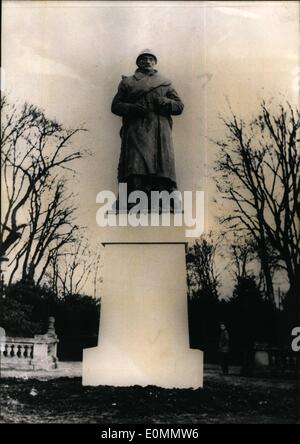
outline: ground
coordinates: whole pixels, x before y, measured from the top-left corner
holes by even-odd
[[[54,376],[48,376],[42,372],[36,380],[34,374],[29,375],[23,374],[18,377],[12,377],[12,372],[1,374],[0,423],[57,423],[142,424],[209,424],[238,423],[291,424],[300,423],[300,388],[299,381],[277,379],[240,377],[237,372],[227,376],[221,376],[218,367],[210,366],[205,369],[204,388],[197,390],[170,390],[149,386],[144,388],[136,386],[128,388],[103,387],[82,387],[80,377],[75,375],[81,370],[77,367],[72,373],[65,366]]]

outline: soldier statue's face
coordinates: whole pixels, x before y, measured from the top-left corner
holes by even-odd
[[[156,63],[156,62],[155,58],[151,55],[146,54],[140,57],[139,56],[138,63],[137,61],[138,66],[141,70],[148,71],[152,70]]]

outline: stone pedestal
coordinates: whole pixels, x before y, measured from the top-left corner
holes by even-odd
[[[105,241],[103,278],[104,284],[101,306],[101,314],[98,347],[83,350],[83,385],[143,386],[152,385],[168,388],[198,388],[203,386],[203,355],[201,351],[189,349],[185,252],[186,240],[182,232],[176,228],[176,234],[170,235],[167,241],[163,241],[162,228],[141,227],[133,228],[109,228],[116,231],[111,235],[112,242]],[[125,242],[130,238],[130,243]]]

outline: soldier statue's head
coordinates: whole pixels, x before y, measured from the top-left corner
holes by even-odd
[[[136,60],[136,63],[139,68],[143,71],[150,71],[154,69],[154,67],[157,63],[157,58],[155,54],[150,50],[148,49],[144,49],[138,56]]]

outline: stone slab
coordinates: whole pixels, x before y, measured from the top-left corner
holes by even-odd
[[[142,216],[146,217],[145,222],[148,221],[148,226],[139,225],[135,226],[128,225],[128,214],[118,214],[116,221],[117,221],[117,226],[98,227],[97,231],[99,241],[104,244],[109,243],[185,243],[192,242],[200,237],[199,235],[195,236],[192,231],[193,227],[190,227],[184,224],[184,219],[181,226],[175,225],[180,222],[175,218],[179,216],[183,218],[183,214],[175,215],[170,213],[161,215],[155,214],[151,216],[151,215],[147,213]],[[157,226],[150,225],[151,217],[157,218],[156,219]],[[110,215],[110,217],[115,217],[114,215]]]

